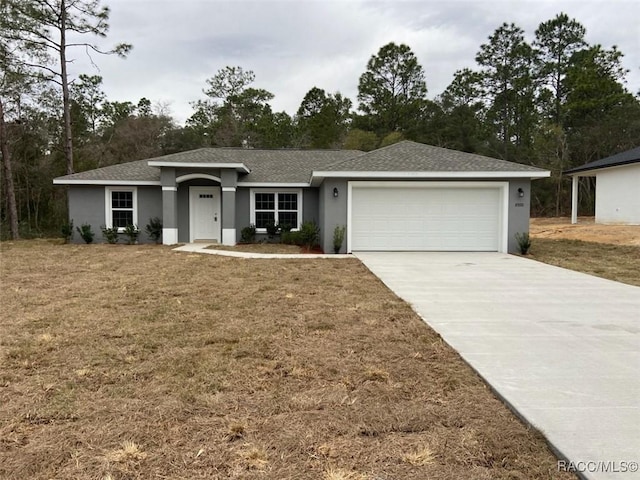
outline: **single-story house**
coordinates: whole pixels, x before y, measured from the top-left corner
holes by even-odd
[[[260,234],[270,222],[287,223],[297,230],[305,221],[314,221],[320,228],[320,245],[326,251],[332,251],[334,229],[338,226],[347,227],[342,252],[367,250],[380,251],[487,251],[512,252],[518,250],[515,234],[529,231],[530,180],[549,176],[550,172],[530,166],[408,141],[403,141],[368,153],[346,150],[268,150],[233,148],[205,148],[91,170],[55,178],[54,184],[68,186],[69,218],[77,224],[88,223],[98,232],[101,226],[124,228],[128,224],[145,225],[152,216],[163,219],[163,244],[205,241],[233,245],[239,241],[242,228],[254,224]]]
[[[609,223],[640,224],[640,146],[636,148],[565,171],[564,173],[572,177],[572,206],[571,223],[577,224],[579,196],[578,181],[580,177],[595,177],[596,181],[595,208],[595,222],[605,224]]]

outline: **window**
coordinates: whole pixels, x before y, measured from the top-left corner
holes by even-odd
[[[137,225],[137,192],[136,188],[113,188],[107,187],[105,200],[106,204],[106,212],[105,225],[110,228],[117,227],[119,231],[124,231],[125,227],[129,225]]]
[[[298,229],[301,223],[302,211],[302,190],[287,191],[265,190],[252,190],[251,221],[259,231],[265,231],[268,224],[272,223],[282,225],[288,225],[294,230]]]

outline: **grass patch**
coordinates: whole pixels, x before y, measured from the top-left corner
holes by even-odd
[[[635,246],[617,245],[562,239],[553,240],[540,238],[535,238],[531,250],[531,258],[546,263],[633,285],[640,286],[640,247]]]
[[[299,246],[277,243],[254,243],[252,244],[239,244],[232,246],[219,245],[217,244],[208,246],[207,249],[254,253],[269,254],[292,254],[309,253]]]
[[[336,260],[311,259],[251,260],[173,252],[165,246],[59,245],[45,241],[0,243],[2,287],[0,291],[0,479],[98,478],[125,479],[144,478],[349,479],[568,479],[574,476],[557,471],[556,460],[539,434],[520,423],[461,359],[406,304],[398,299],[356,259]]]

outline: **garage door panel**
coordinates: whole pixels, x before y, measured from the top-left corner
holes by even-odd
[[[501,194],[499,188],[467,188],[457,187],[435,188],[426,186],[418,188],[388,187],[364,188],[352,187],[351,250],[419,250],[454,251],[459,250],[482,251],[497,251],[499,243]]]

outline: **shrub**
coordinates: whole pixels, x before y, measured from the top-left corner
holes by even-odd
[[[90,224],[85,223],[80,226],[81,227],[76,227],[76,229],[86,244],[89,244],[93,242],[94,236],[95,235]]]
[[[125,234],[128,238],[128,244],[131,245],[135,244],[140,233],[140,231],[136,225],[127,225],[124,232]]]
[[[162,235],[162,231],[163,225],[161,219],[158,217],[152,217],[149,221],[145,228],[145,230],[148,235],[157,245],[160,241]]]
[[[527,255],[531,247],[532,243],[528,232],[521,233],[516,233],[515,238],[518,244],[518,249],[522,255]]]
[[[279,231],[279,225],[275,223],[271,222],[268,222],[265,227],[268,235],[269,236],[271,237],[277,235]]]
[[[343,226],[336,226],[334,230],[333,239],[333,245],[334,253],[337,254],[340,252],[345,236],[346,226],[342,225]]]
[[[290,224],[286,223],[284,224],[278,224],[278,228],[279,228],[281,234],[289,233],[292,229],[292,227]]]
[[[113,227],[109,228],[104,226],[102,227],[101,228],[103,237],[106,239],[109,244],[114,244],[118,242],[118,229],[117,227]]]
[[[65,243],[69,243],[72,239],[74,234],[73,223],[73,219],[72,219],[67,223],[63,224],[61,228],[61,232],[64,239]]]
[[[291,231],[282,233],[281,238],[281,243],[285,244],[302,246],[303,244],[302,236],[300,231]]]
[[[241,243],[252,243],[255,241],[256,233],[256,228],[254,224],[252,224],[248,226],[241,229]]]
[[[304,222],[301,227],[299,233],[302,244],[307,250],[311,250],[313,248],[318,245],[319,238],[320,234],[320,229],[315,222]]]

